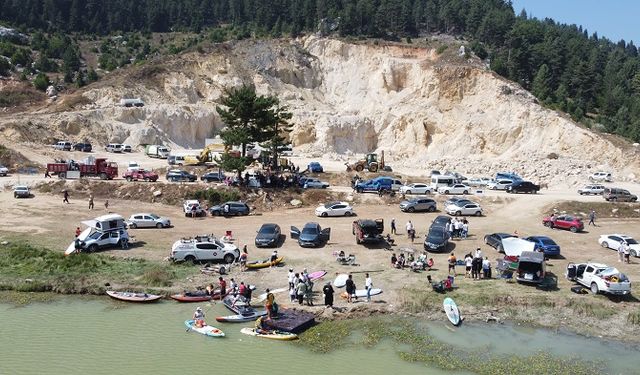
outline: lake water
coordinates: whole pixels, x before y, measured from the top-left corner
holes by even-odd
[[[164,301],[157,304],[141,305],[123,303],[106,299],[69,298],[50,303],[35,303],[23,306],[0,304],[0,374],[177,374],[182,373],[199,374],[206,373],[229,374],[367,374],[452,374],[401,360],[393,343],[385,341],[372,348],[350,346],[327,354],[315,354],[293,342],[283,342],[261,339],[241,334],[240,329],[251,324],[215,324],[227,334],[223,339],[211,338],[185,331],[184,320],[190,318],[196,305],[175,303]],[[465,348],[485,348],[500,353],[531,354],[526,350],[551,350],[559,355],[575,356],[579,347],[585,358],[605,362],[613,373],[635,373],[640,363],[637,349],[617,343],[601,343],[573,335],[555,334],[543,330],[521,329],[507,326],[467,325],[454,329],[438,323],[428,323],[428,328],[432,335],[448,343]],[[223,306],[202,304],[209,322],[214,322],[214,316],[230,315]]]

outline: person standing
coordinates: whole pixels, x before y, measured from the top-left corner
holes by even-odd
[[[305,299],[308,306],[313,306],[313,283],[307,279],[307,282],[305,283],[306,287],[305,295]]]
[[[487,279],[491,279],[491,263],[488,258],[489,257],[485,257],[482,263],[484,278]]]
[[[367,302],[371,302],[371,292],[373,285],[372,280],[368,272],[365,276],[366,277],[365,282],[365,286],[367,293]]]
[[[69,204],[69,202],[68,197],[69,199],[69,194],[67,190],[65,189],[63,192],[63,203],[65,203]]]
[[[347,302],[352,304],[353,300],[352,299],[355,294],[355,284],[353,281],[352,276],[353,275],[349,274],[347,279],[345,285],[347,296]]]
[[[45,169],[45,173],[44,178],[52,178],[52,177],[47,169],[46,171]]]
[[[219,299],[222,300],[225,295],[226,297],[227,291],[227,284],[225,280],[224,280],[222,276],[220,276],[219,279],[219,284],[220,290]]]
[[[104,207],[105,205],[105,210],[109,211],[108,210],[109,206],[109,201],[107,200],[105,200]]]
[[[397,234],[397,230],[396,225],[395,218],[392,218],[391,223],[391,234],[397,235],[395,234]]]
[[[230,282],[230,293],[234,295],[234,296],[238,294],[237,293],[238,286],[233,277],[232,279],[231,277]]]
[[[248,256],[247,245],[245,245],[244,244],[242,253],[239,258],[241,267],[241,271],[246,271],[247,269],[247,264]]]
[[[455,268],[457,260],[453,252],[452,252],[448,258],[448,274],[451,274],[451,271],[453,271],[453,275],[456,276],[456,272]]]
[[[290,290],[294,288],[294,281],[295,273],[294,273],[292,268],[289,269],[287,280],[288,278],[289,290]]]
[[[469,225],[468,227],[468,222],[466,222],[466,218],[462,225],[462,231],[461,236],[463,239],[467,239],[468,235],[468,231]]]
[[[465,257],[464,262],[465,260],[465,270],[466,272],[465,277],[471,277],[472,275],[472,265],[473,259],[470,253],[468,253]]]
[[[595,221],[596,215],[595,210],[592,209],[589,214],[589,220],[588,225],[591,225],[596,226]]]
[[[81,230],[80,227],[77,227],[75,232],[75,236],[77,237],[81,234]]]
[[[414,230],[414,227],[411,221],[409,220],[406,224],[406,231],[408,236],[412,236],[411,235],[410,233]]]
[[[90,194],[89,197],[89,209],[92,210],[94,209],[94,201],[93,194]]]
[[[628,265],[630,262],[630,246],[627,244],[629,243],[624,242],[623,244],[623,248],[624,260]]]
[[[120,238],[122,249],[128,249],[129,245],[128,247],[129,238],[128,233],[126,230],[122,230],[120,234]]]
[[[307,291],[307,287],[305,283],[303,282],[299,282],[297,286],[297,291],[296,289],[297,294],[297,298],[299,305],[302,305],[303,303],[304,297]]]
[[[618,250],[618,262],[623,262],[624,260],[625,243],[623,242],[619,245]]]
[[[326,307],[333,307],[334,291],[333,286],[332,288],[331,282],[327,282],[324,286],[323,289],[324,299],[324,303]]]

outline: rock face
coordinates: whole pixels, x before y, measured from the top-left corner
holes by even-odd
[[[34,140],[40,135],[27,133],[32,126],[49,128],[48,137],[90,139],[98,143],[123,142],[135,145],[161,142],[180,147],[203,147],[204,139],[215,135],[223,126],[215,109],[225,90],[247,83],[254,84],[260,94],[275,94],[291,109],[295,126],[291,138],[297,152],[337,157],[383,150],[394,169],[421,173],[434,169],[450,169],[464,173],[489,175],[498,170],[515,170],[536,181],[580,180],[597,169],[614,170],[618,176],[639,175],[638,155],[640,150],[582,127],[561,114],[541,107],[530,93],[486,70],[480,61],[459,56],[440,57],[433,49],[353,44],[326,38],[309,37],[293,41],[244,41],[218,45],[204,53],[190,52],[177,57],[168,57],[113,74],[80,92],[88,104],[81,108],[58,110],[65,100],[40,112],[2,120],[4,134],[17,141]],[[142,108],[123,108],[115,105],[123,97],[141,97],[146,105]]]

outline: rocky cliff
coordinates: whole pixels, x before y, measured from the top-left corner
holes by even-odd
[[[191,52],[175,57],[165,57],[144,65],[112,73],[101,81],[35,112],[0,118],[0,131],[12,141],[52,142],[55,138],[91,139],[99,143],[118,142],[137,144],[163,142],[182,147],[201,147],[206,139],[224,127],[214,109],[225,90],[252,82],[260,94],[275,94],[293,111],[295,127],[291,137],[296,151],[314,156],[324,155],[338,159],[355,159],[352,155],[384,150],[397,170],[422,174],[431,169],[451,169],[470,174],[489,174],[498,170],[516,170],[533,179],[541,181],[565,180],[566,175],[578,180],[597,169],[610,169],[633,180],[640,170],[638,150],[622,141],[596,133],[573,122],[566,116],[540,106],[531,94],[487,70],[477,59],[448,54],[438,55],[434,49],[347,43],[339,40],[310,37],[293,41],[245,41],[216,45],[203,53]],[[147,104],[142,108],[123,108],[116,105],[122,97],[141,97]]]

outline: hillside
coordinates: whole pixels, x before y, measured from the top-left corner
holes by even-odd
[[[50,143],[57,139],[92,140],[98,143],[125,142],[133,145],[160,142],[182,147],[201,147],[205,140],[223,127],[214,108],[225,90],[252,82],[261,94],[275,94],[292,110],[295,127],[291,137],[296,151],[307,155],[341,160],[353,159],[352,154],[384,150],[396,169],[413,174],[425,173],[432,169],[451,169],[470,174],[488,174],[499,169],[515,170],[534,180],[571,183],[584,180],[586,175],[600,168],[614,170],[618,176],[633,179],[640,174],[638,150],[627,143],[586,129],[560,113],[541,107],[530,93],[490,71],[477,59],[458,56],[458,44],[453,43],[442,55],[433,48],[421,48],[405,45],[356,44],[328,38],[308,37],[295,40],[248,40],[219,44],[193,52],[159,58],[143,65],[119,70],[103,79],[34,112],[0,116],[0,131],[9,142]],[[140,97],[147,103],[144,108],[129,109],[114,106],[123,97]]]

